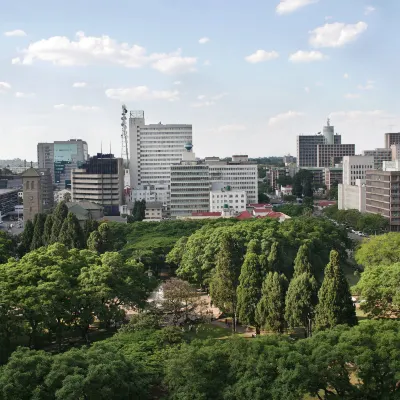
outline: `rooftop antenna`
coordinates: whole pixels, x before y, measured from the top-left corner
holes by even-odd
[[[127,118],[126,116],[128,112],[128,111],[125,105],[123,103],[122,107],[121,120],[121,125],[122,129],[121,138],[122,145],[121,152],[121,158],[125,160],[126,166],[129,170],[129,158],[128,139],[127,122]]]

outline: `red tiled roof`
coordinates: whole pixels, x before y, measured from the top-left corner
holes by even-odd
[[[252,213],[251,215],[248,211],[244,211],[240,213],[236,218],[240,220],[244,220],[253,218]]]
[[[268,209],[264,208],[254,208],[254,213],[267,213],[272,212]]]
[[[325,207],[327,206],[334,205],[338,202],[334,201],[325,201],[321,200],[323,201],[317,201],[316,204],[321,207]]]
[[[192,216],[221,216],[221,212],[192,212]]]

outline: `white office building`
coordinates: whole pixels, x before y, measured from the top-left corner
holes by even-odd
[[[343,159],[343,185],[355,185],[357,180],[364,180],[366,177],[366,171],[374,169],[374,156],[344,156]]]
[[[176,164],[180,162],[182,158],[182,154],[185,144],[192,143],[192,125],[188,124],[145,124],[144,111],[131,111],[129,121],[130,163],[130,168],[131,186],[133,190],[140,185],[147,184],[152,185],[165,184],[169,185],[170,181],[170,168],[172,164]]]
[[[209,166],[210,182],[223,182],[226,186],[230,186],[231,190],[245,191],[247,196],[248,203],[258,203],[258,176],[257,165],[248,161],[248,155],[232,155],[232,161],[223,161],[216,157],[209,157],[205,159],[205,163]]]
[[[222,211],[227,209],[231,210],[235,212],[241,212],[246,210],[247,198],[246,191],[242,190],[232,190],[230,186],[227,186],[222,183],[213,183],[210,193],[210,212],[215,212]]]
[[[366,188],[365,179],[357,179],[354,185],[338,184],[338,210],[346,210],[355,209],[361,212],[366,212]]]
[[[147,202],[161,202],[164,208],[169,207],[170,195],[170,183],[166,184],[162,184],[152,185],[146,184],[137,186],[135,189],[131,190],[131,197],[130,202],[134,203],[135,201],[139,201],[144,200]]]

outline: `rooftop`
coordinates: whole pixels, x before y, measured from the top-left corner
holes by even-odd
[[[14,189],[10,189],[6,188],[8,189],[0,189],[0,195],[2,195],[14,192],[16,193],[20,190],[16,188]]]
[[[206,217],[207,216],[212,216],[216,217],[221,216],[221,212],[192,212],[192,216],[200,217],[202,216]]]

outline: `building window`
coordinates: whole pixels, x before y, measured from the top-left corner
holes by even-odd
[[[34,190],[34,188],[35,184],[34,186],[35,182],[33,180],[31,183],[31,189]]]
[[[25,189],[28,190],[29,190],[29,181],[27,181],[25,185]]]

